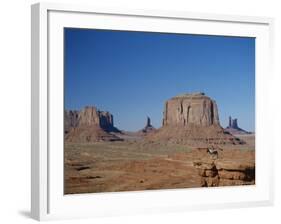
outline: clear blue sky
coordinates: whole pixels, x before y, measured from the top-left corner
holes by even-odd
[[[150,116],[152,123],[155,127],[161,127],[164,104],[166,100],[176,95],[187,92],[201,91],[217,101],[219,110],[220,122],[223,127],[227,126],[229,115],[238,119],[239,127],[249,131],[254,131],[255,127],[255,38],[249,38],[177,34],[119,31],[77,29],[65,28],[65,109],[80,109],[87,105],[94,105],[100,109],[111,112],[114,116],[115,126],[122,130],[138,130],[144,127],[146,120],[146,116]]]

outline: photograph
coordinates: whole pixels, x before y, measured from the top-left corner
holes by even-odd
[[[91,29],[64,27],[64,104],[61,109],[64,116],[64,194],[98,193],[153,190],[240,186],[255,185],[255,37],[226,36],[197,34],[152,32],[121,30]]]

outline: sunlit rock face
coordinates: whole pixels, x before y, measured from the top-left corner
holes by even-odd
[[[225,133],[223,128],[220,126],[218,109],[215,101],[203,93],[193,93],[187,94],[178,95],[166,101],[163,114],[163,123],[162,127],[147,137],[152,141],[168,142],[180,144],[192,145],[200,147],[205,147],[211,144],[243,144],[242,141],[229,133]]]
[[[94,107],[90,107],[88,106],[84,108],[79,112],[78,121],[78,126],[90,126],[94,125],[98,126],[107,131],[113,131],[114,127],[113,122],[113,115],[106,111],[101,111],[96,109],[98,108]]]
[[[205,127],[213,125],[219,125],[219,119],[218,110],[216,102],[207,96],[203,93],[195,93],[191,94],[185,94],[176,96],[168,100],[165,104],[163,122],[163,126],[187,126],[191,125],[201,126]]]
[[[106,111],[99,111],[96,107],[90,106],[85,106],[82,110],[78,111],[65,111],[65,115],[64,119],[65,125],[65,140],[68,142],[85,142],[108,141],[115,141],[122,140],[112,133],[117,132],[121,132],[114,126],[113,121],[113,115]]]

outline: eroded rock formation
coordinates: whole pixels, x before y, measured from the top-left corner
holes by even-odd
[[[78,123],[78,119],[79,111],[66,110],[64,113],[64,131],[66,135],[70,130],[73,127],[77,127]]]
[[[116,136],[111,132],[121,132],[114,126],[113,121],[113,115],[106,111],[101,111],[94,107],[87,106],[80,111],[65,111],[65,132],[66,136],[65,137],[66,141],[73,142],[80,142],[103,141],[111,141],[122,140]]]
[[[151,121],[150,117],[147,117],[147,121],[145,126],[140,132],[144,134],[147,134],[155,131],[156,130],[151,123]]]
[[[254,161],[248,160],[218,160],[207,159],[194,162],[194,166],[198,169],[198,173],[201,177],[201,187],[223,186],[246,185],[251,185],[255,183],[255,165]]]
[[[199,146],[211,144],[244,144],[241,140],[228,133],[225,133],[219,122],[219,115],[216,102],[203,93],[194,93],[190,94],[185,94],[174,97],[166,101],[163,115],[163,126],[150,136],[149,139],[153,141],[167,141],[175,143],[195,145]]]
[[[98,126],[106,131],[111,132],[117,131],[119,130],[114,127],[113,119],[113,115],[106,111],[100,111],[99,109],[98,111],[96,107],[91,107],[87,106],[79,112],[78,121],[78,126]]]
[[[176,126],[189,126],[190,124],[199,126],[203,127],[207,127],[213,125],[219,125],[218,109],[215,101],[204,95],[204,93],[196,93],[192,94],[185,94],[174,97],[166,102],[165,105],[163,122],[163,126],[175,125]]]
[[[242,129],[238,126],[238,120],[237,118],[233,119],[231,118],[233,117],[229,116],[229,122],[228,126],[225,128],[225,132],[226,131],[234,135],[237,134],[250,134],[250,132],[248,132]]]

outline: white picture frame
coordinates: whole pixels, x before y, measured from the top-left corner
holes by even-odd
[[[32,124],[31,175],[32,179],[31,188],[31,213],[33,218],[39,220],[106,216],[158,212],[184,211],[194,209],[204,209],[269,205],[273,204],[273,150],[272,141],[267,141],[271,137],[268,131],[273,123],[270,113],[270,96],[273,77],[272,67],[273,29],[273,19],[260,17],[222,15],[197,13],[141,10],[104,9],[88,6],[43,3],[39,3],[31,6],[32,24]],[[63,27],[97,28],[108,29],[182,33],[233,36],[248,36],[256,38],[256,173],[256,184],[252,186],[234,187],[166,190],[131,192],[67,195],[63,195],[63,108]]]

